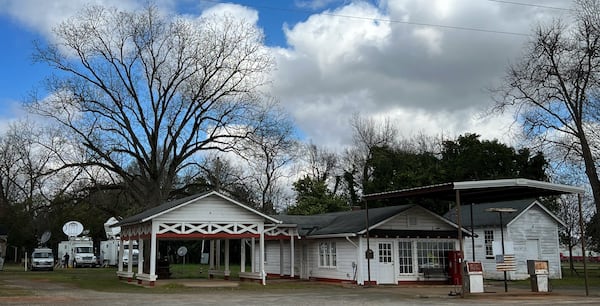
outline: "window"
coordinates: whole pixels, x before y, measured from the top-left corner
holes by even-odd
[[[484,236],[485,254],[486,258],[492,258],[494,257],[493,250],[493,245],[494,235],[493,230],[484,230]]]
[[[398,245],[399,265],[399,274],[413,274],[413,266],[412,245],[412,241],[400,241]]]
[[[337,262],[336,253],[336,246],[335,242],[321,242],[319,245],[319,267],[324,267],[329,268],[336,267]]]
[[[392,243],[379,243],[379,255],[378,253],[379,262],[384,263],[391,263],[392,261]]]
[[[448,251],[455,250],[454,242],[442,241],[417,241],[417,254],[419,269],[423,268],[432,267],[443,267],[447,268],[448,264],[448,260],[447,255]]]

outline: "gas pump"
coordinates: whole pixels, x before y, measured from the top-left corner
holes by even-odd
[[[461,285],[462,281],[460,272],[462,264],[462,260],[460,251],[448,251],[448,274],[452,285]]]
[[[528,273],[530,274],[530,280],[532,292],[548,292],[549,266],[547,260],[527,260]]]

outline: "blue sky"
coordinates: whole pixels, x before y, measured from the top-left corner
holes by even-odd
[[[272,51],[277,64],[271,91],[295,121],[298,129],[313,143],[339,149],[351,143],[350,118],[356,114],[377,119],[387,118],[396,124],[405,136],[418,133],[453,136],[469,132],[506,141],[510,139],[511,116],[481,117],[481,112],[491,105],[492,100],[487,89],[498,85],[509,62],[516,60],[528,38],[518,34],[529,33],[536,23],[544,23],[558,17],[568,20],[571,1],[551,0],[494,1],[490,0],[388,0],[359,1],[345,0],[234,0],[230,1],[188,0],[167,0],[156,2],[172,14],[199,15],[205,8],[219,9],[234,3],[237,12],[258,13],[257,25],[265,32],[265,44]],[[42,78],[51,72],[44,65],[32,63],[32,42],[37,39],[43,41],[50,39],[50,29],[89,2],[105,3],[125,9],[134,9],[146,2],[134,0],[79,1],[71,0],[0,0],[0,37],[3,47],[0,56],[0,131],[13,121],[24,115],[18,105],[33,90],[40,91]]]

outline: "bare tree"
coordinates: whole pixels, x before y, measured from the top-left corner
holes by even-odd
[[[295,155],[298,145],[294,137],[293,132],[294,132],[292,122],[285,113],[274,108],[265,118],[260,121],[265,123],[251,134],[239,154],[249,163],[249,173],[247,176],[250,184],[256,190],[259,195],[260,208],[263,212],[270,213],[275,213],[276,204],[282,200],[284,190],[282,189],[281,180],[285,177],[290,175],[287,167],[295,160]]]
[[[542,145],[560,146],[566,156],[571,155],[576,156],[582,160],[585,166],[585,172],[590,183],[597,211],[600,211],[600,181],[595,162],[597,158],[594,153],[594,142],[597,138],[596,132],[600,117],[600,100],[598,94],[600,87],[600,20],[597,15],[600,10],[600,0],[575,0],[575,23],[566,25],[560,21],[556,21],[549,25],[541,25],[536,28],[526,51],[520,60],[509,67],[504,86],[498,90],[496,110],[516,109],[518,121],[522,122],[528,138],[540,141]]]
[[[41,232],[48,223],[48,219],[52,201],[71,190],[73,185],[81,178],[81,172],[76,169],[61,169],[64,160],[58,155],[67,145],[61,135],[54,130],[37,126],[31,121],[22,121],[11,124],[5,135],[0,135],[0,222],[6,225],[12,233],[11,240],[17,245],[29,247],[36,243],[34,237]]]
[[[353,132],[353,146],[345,152],[344,163],[345,161],[344,180],[349,194],[350,200],[354,205],[358,204],[358,195],[362,190],[362,186],[370,177],[370,170],[367,166],[367,162],[372,156],[372,150],[374,147],[395,146],[397,141],[398,131],[389,118],[384,119],[381,123],[371,118],[364,118],[354,114],[350,122]]]
[[[118,176],[123,186],[141,207],[151,207],[169,198],[177,174],[196,163],[191,162],[198,152],[209,150],[229,150],[241,139],[246,138],[260,123],[256,118],[263,119],[264,107],[259,96],[259,87],[266,82],[266,74],[272,67],[273,62],[262,45],[263,33],[252,24],[226,15],[202,17],[197,19],[169,17],[161,14],[156,7],[149,5],[142,11],[130,12],[96,6],[88,7],[74,18],[64,22],[54,29],[57,43],[38,47],[36,58],[61,72],[47,80],[51,96],[30,103],[30,109],[35,113],[52,118],[66,128],[75,140],[81,143],[89,152],[90,158],[86,161],[68,166],[100,167]]]

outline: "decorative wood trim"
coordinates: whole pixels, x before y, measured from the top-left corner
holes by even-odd
[[[126,240],[133,239],[139,237],[150,237],[152,233],[152,224],[150,220],[149,222],[145,222],[140,224],[135,224],[122,227],[121,232],[121,239]]]
[[[236,222],[230,223],[197,222],[162,222],[158,224],[157,237],[164,237],[165,234],[190,235],[194,234],[207,235],[223,234],[236,235],[246,234],[255,235],[259,235],[258,223],[238,223]]]

